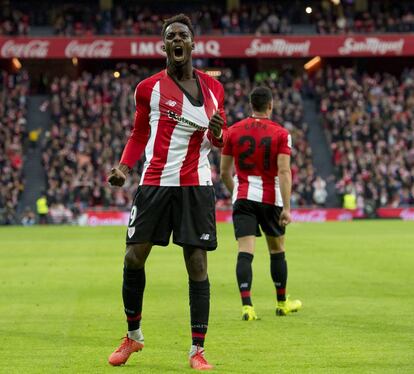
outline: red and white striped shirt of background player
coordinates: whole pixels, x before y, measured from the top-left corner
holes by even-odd
[[[132,168],[141,157],[144,150],[146,158],[141,178],[140,185],[173,186],[193,186],[212,185],[210,166],[208,156],[212,144],[218,147],[223,147],[224,140],[227,133],[226,125],[223,126],[223,137],[219,141],[208,129],[209,120],[217,109],[225,121],[224,102],[224,90],[222,85],[215,79],[200,71],[195,70],[197,81],[203,97],[203,105],[199,106],[193,104],[174,80],[164,70],[138,83],[135,92],[136,111],[133,129],[123,152],[120,163],[125,164]]]
[[[291,137],[287,130],[279,124],[267,119],[249,117],[241,121],[236,123],[229,128],[226,142],[222,154],[234,157],[236,173],[234,177],[234,187],[232,199],[233,203],[239,199],[246,199],[278,206],[283,207],[283,203],[279,186],[277,159],[279,154],[291,155]]]

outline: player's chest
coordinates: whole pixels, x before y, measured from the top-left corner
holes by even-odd
[[[160,88],[159,92],[155,94],[158,100],[153,100],[151,104],[151,117],[158,121],[158,126],[169,128],[177,128],[185,132],[192,133],[195,131],[205,131],[208,127],[209,121],[214,112],[217,108],[217,103],[209,91],[203,90],[196,86],[192,91],[193,95],[180,89],[175,83],[167,82],[167,84],[160,84]]]

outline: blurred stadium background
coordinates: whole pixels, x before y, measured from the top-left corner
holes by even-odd
[[[0,167],[0,223],[6,225],[28,225],[39,222],[91,225],[124,223],[139,179],[140,164],[125,189],[111,189],[104,180],[110,167],[117,164],[131,127],[134,109],[133,90],[139,81],[163,67],[166,62],[160,48],[160,32],[163,18],[182,11],[192,17],[197,34],[194,64],[223,82],[226,92],[226,111],[229,125],[249,114],[247,95],[254,85],[265,84],[272,88],[275,99],[274,119],[290,130],[295,141],[292,162],[294,181],[292,203],[295,221],[347,220],[366,217],[414,219],[414,69],[414,6],[412,1],[337,0],[311,1],[249,1],[239,0],[215,1],[158,1],[155,10],[150,1],[123,1],[111,0],[51,3],[47,1],[16,1],[0,0]],[[218,220],[229,221],[230,199],[218,177],[219,152],[213,151],[211,159],[217,198]]]

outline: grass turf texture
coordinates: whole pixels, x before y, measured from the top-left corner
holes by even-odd
[[[254,271],[252,294],[256,310],[262,320],[251,322],[240,321],[241,307],[235,279],[236,245],[230,224],[219,224],[219,249],[209,255],[209,272],[212,289],[210,323],[206,346],[207,357],[219,373],[332,373],[413,372],[414,326],[413,266],[414,262],[414,223],[397,221],[367,222],[362,221],[349,223],[294,224],[289,227],[287,238],[287,255],[289,271],[288,293],[303,300],[304,309],[299,313],[283,317],[275,317],[275,294],[269,271],[269,259],[264,246],[264,239],[259,239],[253,265]],[[155,247],[147,262],[147,287],[144,301],[143,326],[147,345],[142,352],[133,355],[125,367],[114,368],[107,365],[107,357],[119,343],[126,330],[122,308],[121,289],[124,228],[37,227],[27,228],[0,228],[0,352],[2,373],[189,373],[187,357],[190,340],[187,279],[180,247],[171,246],[167,248]]]

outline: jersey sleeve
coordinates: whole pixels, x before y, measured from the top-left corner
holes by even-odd
[[[150,107],[149,102],[150,90],[144,85],[139,83],[135,91],[135,101],[136,107],[134,124],[133,128],[123,152],[120,163],[124,164],[131,168],[134,166],[137,161],[141,158],[147,143],[150,129],[149,120]]]
[[[224,123],[222,127],[222,131],[223,131],[221,139],[217,139],[212,133],[209,129],[208,132],[207,136],[211,143],[215,146],[221,148],[224,146],[227,136],[228,129],[227,128],[227,123],[226,116],[224,108],[224,89],[222,85],[218,83],[218,109],[220,116],[224,119]]]
[[[286,131],[281,132],[279,140],[279,152],[280,154],[284,154],[291,155],[291,151],[292,143],[291,136],[288,131],[284,130]]]

